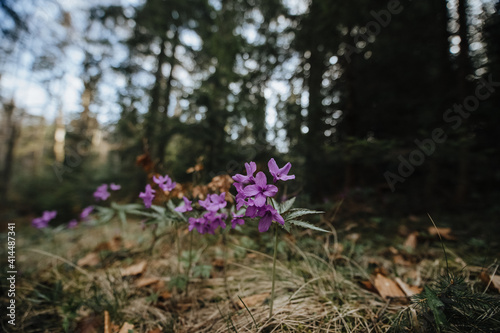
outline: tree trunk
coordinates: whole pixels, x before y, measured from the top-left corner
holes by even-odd
[[[0,199],[1,205],[7,202],[8,195],[9,183],[12,171],[14,150],[16,141],[18,137],[19,131],[19,126],[14,122],[13,117],[13,113],[15,109],[15,106],[13,102],[11,102],[5,105],[5,124],[6,143],[5,156],[3,156],[4,163],[1,171],[0,178]]]
[[[161,117],[160,122],[160,126],[158,139],[158,149],[157,154],[159,167],[163,166],[165,155],[165,150],[168,142],[169,134],[166,130],[168,117],[168,110],[170,106],[170,96],[172,88],[173,73],[175,66],[175,60],[176,62],[175,54],[177,47],[179,43],[178,36],[178,30],[176,30],[172,43],[172,53],[169,64],[170,66],[170,72],[166,84],[164,95],[164,106],[163,111],[160,115]]]
[[[155,148],[157,143],[158,119],[159,108],[163,105],[162,100],[163,96],[162,91],[162,78],[163,80],[162,68],[166,60],[165,45],[166,41],[162,39],[161,42],[160,52],[157,57],[157,68],[155,74],[155,82],[151,94],[151,102],[145,123],[145,131],[144,136],[146,144],[145,150],[151,154],[151,158],[155,163],[158,162],[158,156],[155,156],[157,151]]]

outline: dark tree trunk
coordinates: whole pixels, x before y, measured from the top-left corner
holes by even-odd
[[[173,73],[175,66],[175,53],[179,42],[178,37],[178,32],[177,29],[172,42],[172,54],[169,61],[170,67],[170,72],[166,82],[166,85],[164,95],[164,106],[163,110],[160,114],[160,124],[158,140],[158,149],[157,154],[159,168],[163,166],[165,155],[165,150],[168,142],[169,134],[166,128],[168,124],[168,110],[170,106],[170,96],[172,88]]]
[[[161,40],[160,52],[157,57],[157,68],[155,74],[155,83],[151,92],[151,102],[148,113],[146,118],[144,138],[145,138],[146,144],[145,150],[150,153],[152,158],[155,163],[158,161],[158,156],[155,156],[157,144],[158,118],[159,108],[163,105],[162,82],[163,77],[162,68],[166,61],[165,40]]]
[[[13,114],[15,107],[12,102],[5,105],[5,118],[6,144],[5,155],[2,157],[4,161],[3,168],[1,171],[0,180],[0,198],[1,206],[7,202],[10,178],[12,173],[13,159],[14,151],[19,132],[19,126],[14,122],[13,118]]]

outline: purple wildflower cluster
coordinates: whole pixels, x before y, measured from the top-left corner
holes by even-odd
[[[260,232],[266,232],[274,221],[283,225],[284,219],[273,206],[267,204],[267,198],[272,198],[277,194],[278,189],[275,185],[267,183],[267,178],[264,172],[260,171],[254,176],[257,169],[255,161],[249,163],[245,163],[246,175],[238,174],[232,177],[235,181],[234,185],[237,191],[236,200],[236,207],[239,211],[242,207],[246,207],[245,216],[251,218],[260,218],[258,228]],[[291,167],[291,163],[287,163],[283,168],[279,168],[275,160],[272,157],[268,164],[269,172],[273,178],[275,184],[278,180],[287,181],[285,180],[295,179],[295,175],[288,175]],[[238,216],[239,220],[244,216]]]
[[[222,229],[226,228],[226,224],[227,214],[219,211],[228,205],[225,199],[226,192],[219,194],[209,194],[205,200],[199,200],[198,203],[206,212],[202,216],[197,218],[191,216],[188,220],[189,226],[188,228],[191,232],[194,228],[201,234],[209,233],[210,234],[214,234],[216,229],[220,226]],[[185,197],[183,197],[184,205],[177,207],[175,210],[182,213],[187,212],[192,210],[192,202]]]
[[[153,176],[153,182],[157,184],[160,189],[165,192],[170,192],[175,188],[177,184],[167,175],[163,176]],[[156,190],[153,189],[150,184],[146,184],[145,191],[139,194],[139,198],[143,199],[144,204],[146,208],[150,208],[155,197]]]
[[[96,201],[100,200],[105,201],[109,198],[110,194],[108,190],[108,186],[112,191],[116,191],[121,189],[121,186],[113,183],[109,184],[103,184],[97,188],[93,195]]]
[[[47,227],[49,222],[57,216],[57,212],[55,211],[44,211],[42,216],[34,219],[32,220],[32,224],[35,228],[40,229],[45,228]]]

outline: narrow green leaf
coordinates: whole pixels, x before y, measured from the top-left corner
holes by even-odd
[[[152,218],[156,219],[158,218],[158,214],[146,212],[138,210],[132,210],[128,212],[130,214],[143,216]]]
[[[124,210],[119,210],[118,213],[118,215],[121,221],[123,227],[125,227],[127,224],[126,214]]]
[[[307,215],[321,214],[325,212],[299,208],[294,208],[293,210],[292,208],[286,216],[284,216],[285,220],[291,220]]]
[[[287,220],[286,222],[285,220],[285,225],[288,221],[288,223],[293,224],[297,226],[323,232],[328,232],[326,233],[330,232],[326,230],[315,226],[307,222],[299,220]]]
[[[166,212],[166,208],[159,206],[155,205],[152,205],[151,208],[152,209],[158,213],[163,216]]]

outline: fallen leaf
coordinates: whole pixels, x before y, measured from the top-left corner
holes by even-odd
[[[392,297],[405,297],[405,295],[396,282],[386,277],[381,274],[377,274],[374,280],[374,285],[381,297],[385,299]]]
[[[451,234],[452,231],[451,228],[440,228],[430,227],[429,226],[428,231],[431,236],[438,236],[439,233],[443,239],[450,240],[456,240],[456,237]]]
[[[406,296],[410,297],[414,295],[418,294],[424,289],[416,286],[411,286],[402,281],[398,276],[396,279],[395,277],[395,281],[403,292],[407,295]]]
[[[88,266],[95,266],[99,264],[100,260],[98,253],[92,252],[91,252],[86,255],[86,256],[82,258],[77,261],[77,265],[81,267]]]
[[[132,276],[142,274],[145,270],[147,266],[147,262],[145,260],[130,266],[126,268],[121,270],[121,274],[123,277],[128,276]]]
[[[133,331],[134,327],[134,325],[129,323],[125,322],[122,326],[119,332],[120,333],[128,333],[130,329],[131,330]]]
[[[404,247],[410,248],[414,250],[415,248],[416,250],[417,242],[417,237],[419,233],[417,232],[413,232],[409,234],[404,243]]]
[[[244,303],[248,308],[253,307],[261,304],[269,297],[270,293],[262,293],[264,294],[259,294],[245,297],[241,299],[243,301],[238,300],[237,304],[241,309],[245,308]]]
[[[481,280],[487,285],[493,286],[499,293],[500,291],[500,275],[491,275],[484,271],[480,273],[480,276]]]
[[[393,260],[396,265],[407,266],[412,266],[412,263],[404,258],[402,255],[398,254],[393,257]]]
[[[165,300],[167,300],[171,298],[172,298],[172,293],[169,292],[169,291],[165,291],[161,293],[160,292],[159,297]]]
[[[140,288],[145,287],[150,285],[155,284],[160,281],[158,278],[152,277],[142,277],[144,278],[139,278],[139,279],[134,282],[136,283],[134,283],[137,288]]]

